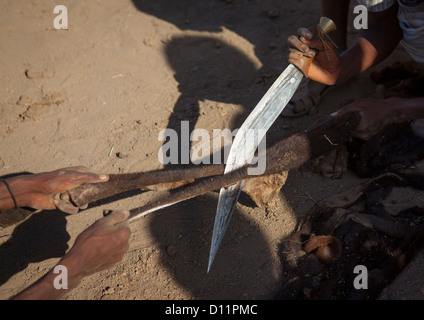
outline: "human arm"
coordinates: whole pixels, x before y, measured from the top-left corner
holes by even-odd
[[[398,5],[396,4],[382,12],[369,12],[368,15],[369,28],[361,31],[358,38],[352,47],[339,55],[334,46],[330,41],[326,41],[328,48],[318,39],[316,30],[309,30],[306,28],[299,28],[298,32],[298,36],[291,36],[288,38],[289,54],[289,61],[295,65],[303,72],[305,76],[315,81],[330,85],[342,82],[375,65],[383,60],[393,52],[402,37],[402,33],[397,18]]]
[[[130,235],[130,231],[127,221],[129,215],[129,211],[114,211],[105,217],[97,221],[77,237],[74,244],[64,257],[59,261],[57,265],[66,267],[67,273],[67,289],[60,289],[55,288],[54,281],[58,274],[54,273],[54,268],[32,285],[12,298],[15,300],[49,300],[58,299],[62,297],[73,289],[77,287],[83,278],[97,272],[108,268],[121,261],[129,246],[128,242]]]
[[[83,167],[71,167],[44,173],[25,175],[21,175],[6,179],[6,181],[12,192],[10,192],[5,183],[0,183],[0,211],[16,207],[15,206],[12,195],[13,194],[16,200],[18,207],[28,207],[36,209],[44,209],[48,210],[56,208],[68,213],[77,213],[79,209],[70,203],[59,198],[59,194],[67,190],[73,189],[83,183],[93,183],[104,182],[108,180],[108,176],[106,175],[89,172],[87,168]]]
[[[331,115],[340,115],[341,113],[358,111],[361,117],[358,125],[351,135],[364,140],[367,140],[377,133],[387,125],[405,122],[424,118],[424,97],[414,98],[403,98],[393,97],[395,98],[383,99],[364,99],[358,100],[344,107]]]

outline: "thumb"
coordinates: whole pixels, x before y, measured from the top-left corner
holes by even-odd
[[[102,220],[106,223],[110,225],[115,225],[126,221],[130,215],[130,212],[128,211],[116,211],[104,210],[103,213],[104,217]]]

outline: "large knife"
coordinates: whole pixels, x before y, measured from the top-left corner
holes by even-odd
[[[291,63],[281,74],[262,98],[242,125],[235,137],[227,159],[224,175],[230,172],[250,163],[256,150],[266,133],[291,99],[298,87],[303,77],[302,72]],[[209,273],[211,267],[221,242],[226,231],[234,211],[245,180],[226,188],[221,188],[218,203],[215,219],[211,245],[207,272]],[[328,33],[335,30],[335,25],[333,21],[325,17],[322,17],[318,26],[318,30],[320,38],[323,42],[323,37]]]

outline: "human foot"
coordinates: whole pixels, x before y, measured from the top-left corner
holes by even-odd
[[[305,79],[295,94],[295,95],[283,111],[281,115],[285,117],[298,117],[307,114],[309,114],[316,111],[316,107],[330,86],[326,85],[307,79]]]

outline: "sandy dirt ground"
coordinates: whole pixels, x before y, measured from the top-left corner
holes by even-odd
[[[22,172],[44,172],[70,166],[83,165],[97,172],[114,173],[146,171],[164,168],[157,158],[162,142],[157,138],[161,129],[178,127],[180,120],[193,120],[196,128],[209,130],[239,127],[249,113],[286,65],[286,38],[300,26],[309,26],[320,18],[320,1],[188,0],[60,1],[68,8],[69,30],[57,30],[53,27],[55,0],[22,1],[1,0],[0,8],[0,175]],[[272,299],[280,288],[283,274],[279,253],[279,243],[293,231],[298,219],[308,213],[316,201],[358,184],[361,180],[350,172],[338,180],[327,179],[305,168],[289,171],[287,180],[274,204],[266,209],[257,208],[246,195],[242,196],[210,273],[206,273],[209,250],[218,193],[212,192],[137,220],[131,224],[130,249],[121,262],[114,267],[84,279],[78,287],[63,299]],[[129,209],[140,206],[154,196],[155,192],[132,192],[125,197],[99,202],[76,215],[67,215],[58,211],[47,211],[34,214],[20,224],[0,230],[0,299],[6,299],[22,290],[52,268],[72,245],[77,235],[102,216],[102,209]],[[346,86],[331,92],[323,99],[316,114],[296,119],[279,118],[269,132],[268,142],[280,140],[311,125],[315,120],[335,110],[346,101],[374,95],[375,86],[365,72]],[[419,256],[382,295],[384,299],[422,299],[424,295],[423,258]],[[382,66],[410,58],[399,47]],[[350,29],[349,38],[354,39],[356,31]]]

